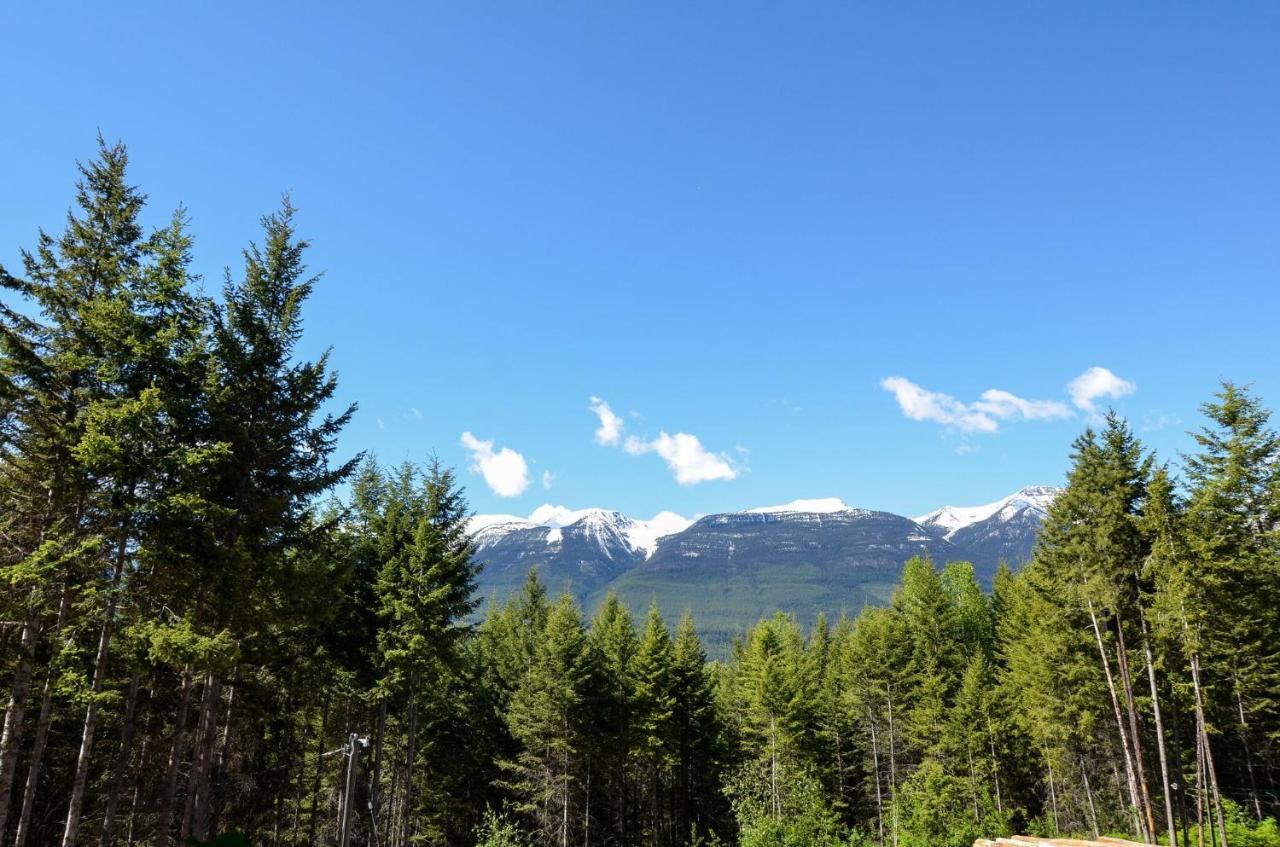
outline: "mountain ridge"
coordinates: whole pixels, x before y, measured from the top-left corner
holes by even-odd
[[[526,518],[509,515],[476,515],[470,523],[477,559],[484,564],[478,583],[481,594],[496,603],[518,589],[534,565],[551,591],[567,590],[590,609],[612,591],[636,608],[655,601],[670,620],[692,611],[704,636],[721,645],[761,615],[780,609],[807,621],[822,610],[831,614],[889,600],[903,562],[914,555],[928,555],[938,562],[970,560],[980,581],[988,585],[1000,560],[1016,566],[1029,557],[1035,538],[1058,488],[1036,484],[979,507],[946,506],[914,518],[847,505],[838,498],[819,498],[688,518],[665,511],[648,520],[637,520],[615,510],[596,508],[575,510],[546,503]]]

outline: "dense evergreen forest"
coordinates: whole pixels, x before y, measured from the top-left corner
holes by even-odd
[[[145,196],[127,182],[125,148],[101,143],[97,159],[81,167],[74,207],[58,237],[39,232],[20,269],[0,270],[6,297],[0,313],[0,554],[3,558],[0,683],[7,695],[0,749],[0,843],[17,845],[172,844],[240,831],[254,845],[676,845],[954,847],[1010,832],[1116,834],[1189,847],[1276,845],[1280,749],[1280,442],[1258,397],[1228,382],[1207,402],[1195,453],[1162,465],[1114,415],[1073,443],[1067,487],[1052,509],[1033,560],[982,590],[967,563],[906,562],[893,603],[803,631],[784,613],[751,625],[725,662],[708,662],[694,620],[668,621],[610,598],[588,618],[571,598],[551,596],[534,574],[506,604],[477,609],[465,497],[452,471],[436,463],[383,468],[366,456],[336,456],[336,439],[351,416],[325,357],[301,361],[302,311],[315,283],[287,199],[213,297],[192,274],[193,237],[182,209],[153,231],[143,226]]]

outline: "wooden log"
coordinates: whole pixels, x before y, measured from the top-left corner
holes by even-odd
[[[1102,845],[1112,845],[1112,847],[1155,847],[1155,846],[1144,842],[1140,842],[1106,836],[1100,836],[1098,840]]]

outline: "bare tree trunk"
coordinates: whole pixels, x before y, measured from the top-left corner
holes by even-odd
[[[9,701],[6,710],[3,729],[0,733],[0,838],[5,831],[12,798],[12,791],[19,748],[22,742],[24,713],[29,694],[33,655],[35,647],[39,620],[38,609],[39,590],[32,589],[19,641],[19,661],[14,673]]]
[[[1170,785],[1169,769],[1165,743],[1164,728],[1159,695],[1154,666],[1154,662],[1146,620],[1142,617],[1141,621],[1145,659],[1155,722],[1157,746],[1160,766],[1167,827],[1170,847],[1178,847],[1177,832],[1173,801]]]
[[[21,809],[15,839],[15,847],[24,847],[26,840],[29,836],[30,825],[52,717],[51,711],[54,674],[51,657],[51,665],[43,687],[40,710],[37,720]],[[54,634],[60,634],[69,609],[70,597],[70,587],[64,584]],[[3,821],[0,821],[0,839],[3,835]]]
[[[98,699],[104,685],[120,585],[125,564],[127,531],[123,531],[118,541],[114,565],[108,591],[108,604],[101,629],[89,699],[86,709],[84,725],[61,847],[75,847],[80,823],[98,717]]]
[[[1123,622],[1118,612],[1115,616],[1117,639],[1116,649],[1135,760],[1135,768],[1142,804],[1143,822],[1146,828],[1144,833],[1149,843],[1156,843],[1156,829],[1148,785],[1132,680],[1129,665],[1127,647],[1125,642]]]
[[[1198,847],[1205,847],[1205,828],[1204,824],[1205,800],[1205,778],[1203,736],[1199,730],[1199,722],[1197,716],[1196,745],[1196,806],[1197,840]]]
[[[896,746],[896,739],[893,714],[893,703],[892,696],[886,689],[886,694],[888,713],[890,785],[891,833],[893,847],[898,847],[898,809],[896,801],[896,793],[897,783],[895,750]]]
[[[884,843],[884,827],[883,802],[877,731],[874,715],[870,707],[868,707],[868,722],[871,738],[876,801],[879,844],[883,847]]]
[[[1261,806],[1255,773],[1252,754],[1249,743],[1249,729],[1244,708],[1237,668],[1233,665],[1232,671],[1233,687],[1236,698],[1237,711],[1239,720],[1239,732],[1250,785],[1250,795],[1255,814],[1256,820],[1263,821],[1263,811]]]
[[[1143,830],[1140,815],[1141,804],[1134,772],[1134,766],[1120,703],[1097,616],[1092,601],[1088,599],[1087,604],[1112,704],[1123,753],[1129,792],[1134,816],[1135,830]]]
[[[1193,652],[1191,658],[1193,677],[1193,688],[1196,700],[1197,720],[1198,730],[1203,748],[1204,764],[1212,802],[1212,817],[1216,818],[1216,823],[1222,846],[1227,847],[1227,840],[1220,793],[1208,735],[1203,703],[1198,652]]]
[[[186,750],[186,733],[192,685],[190,670],[184,668],[181,678],[179,707],[177,712],[166,770],[160,814],[156,836],[157,844],[162,846],[170,843],[170,834],[174,817],[179,767]]]
[[[130,761],[133,736],[137,696],[140,685],[140,674],[136,671],[132,676],[126,702],[126,706],[121,738],[121,746],[115,763],[110,781],[102,826],[99,839],[99,847],[109,847],[114,841],[116,819],[123,780]]]
[[[994,733],[992,728],[989,713],[986,717],[988,736],[996,803],[998,812],[1003,814],[1003,807],[999,763],[994,742]]]
[[[1099,828],[1096,809],[1084,759],[1081,757],[1080,764],[1081,772],[1086,795],[1091,827],[1095,840],[1099,838],[1101,833]]]

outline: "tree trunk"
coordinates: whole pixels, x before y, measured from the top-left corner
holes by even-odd
[[[1232,672],[1233,684],[1239,721],[1239,732],[1250,785],[1250,795],[1256,818],[1259,822],[1263,820],[1263,811],[1261,806],[1255,773],[1252,754],[1249,743],[1249,729],[1243,704],[1239,678],[1237,668],[1233,665]]]
[[[161,809],[156,835],[157,845],[168,845],[174,817],[179,767],[185,753],[186,743],[186,728],[188,720],[192,682],[190,671],[184,668],[181,676],[180,701],[175,721],[166,770]]]
[[[1056,835],[1060,832],[1059,815],[1055,782],[1055,777],[1051,759],[1046,752],[1045,759],[1047,770],[1047,777],[1050,794],[1054,833]]]
[[[120,794],[131,756],[137,695],[140,685],[140,674],[136,671],[132,676],[127,697],[121,739],[121,746],[113,770],[108,790],[103,822],[99,839],[99,847],[108,847],[114,842],[115,826]]]
[[[43,687],[40,710],[37,720],[21,809],[15,839],[15,847],[23,847],[29,835],[32,815],[52,718],[51,710],[54,673],[51,656],[50,668]],[[64,584],[54,634],[60,634],[69,609],[70,599],[70,588]],[[4,823],[0,819],[0,839],[4,832]]]
[[[897,776],[896,771],[896,738],[893,713],[893,703],[892,696],[886,688],[888,728],[889,736],[890,794],[891,826],[891,838],[893,847],[898,847],[898,809],[896,801]]]
[[[221,787],[223,783],[229,751],[229,741],[234,709],[236,687],[234,681],[228,687],[227,701],[223,723],[222,735],[216,755],[213,759],[213,767],[207,794],[208,799],[206,812],[209,822],[209,833],[216,833],[219,827],[222,808],[221,797]]]
[[[1002,792],[1001,788],[999,762],[994,741],[994,733],[992,728],[989,713],[986,717],[989,744],[992,767],[993,780],[998,813],[1003,814]]]
[[[1197,706],[1197,722],[1203,748],[1205,771],[1212,801],[1212,817],[1216,818],[1216,823],[1222,847],[1228,847],[1220,792],[1207,729],[1203,704],[1198,653],[1192,652],[1193,687]]]
[[[148,717],[144,728],[143,739],[138,758],[138,775],[134,782],[128,813],[128,825],[126,831],[126,844],[131,845],[135,844],[139,804],[147,766],[149,751],[152,744],[152,732],[155,719],[154,702],[155,690],[154,683],[148,694],[148,701],[151,706],[148,710]]]
[[[1125,642],[1123,622],[1118,612],[1115,616],[1117,636],[1116,648],[1135,761],[1135,770],[1142,802],[1142,813],[1146,836],[1148,843],[1156,843],[1156,828],[1146,773],[1132,679],[1129,666],[1127,647]]]
[[[319,795],[326,734],[326,729],[330,703],[330,693],[326,691],[322,709],[321,723],[317,739],[315,768],[311,792],[311,802],[308,833],[308,844],[316,844],[316,830],[318,818]]]
[[[118,591],[125,564],[127,531],[122,533],[118,541],[115,560],[108,590],[107,609],[101,629],[90,693],[90,699],[86,709],[85,719],[62,842],[62,847],[75,847],[77,840],[92,754],[93,743],[98,721],[98,700],[104,685],[118,599]]]
[[[372,778],[370,793],[370,817],[375,823],[380,811],[382,757],[386,718],[386,700],[380,700],[379,705]]]
[[[1205,828],[1204,824],[1205,800],[1205,783],[1203,737],[1199,730],[1199,723],[1197,717],[1196,744],[1196,806],[1197,840],[1198,847],[1205,847]]]
[[[1134,770],[1134,766],[1121,707],[1105,646],[1101,633],[1101,628],[1091,599],[1087,604],[1100,657],[1107,683],[1122,748],[1130,797],[1134,816],[1135,830],[1142,830],[1140,811],[1141,805]]]
[[[404,814],[404,837],[406,841],[412,841],[414,828],[413,823],[413,810],[414,768],[416,752],[416,699],[414,695],[416,691],[411,674],[410,681],[410,696],[408,722],[408,730],[406,760],[406,771],[403,814]]]
[[[12,798],[12,791],[19,748],[22,742],[24,713],[29,694],[32,663],[38,628],[38,590],[33,588],[30,599],[19,642],[19,662],[14,672],[10,698],[6,710],[3,729],[0,733],[0,839],[5,831]]]
[[[876,724],[872,710],[868,706],[868,721],[871,738],[876,801],[879,844],[883,847],[884,840],[883,799],[882,795],[878,743]]]
[[[1095,841],[1100,837],[1100,832],[1095,805],[1088,776],[1086,764],[1082,757],[1080,763],[1083,785],[1085,789],[1091,827]]]
[[[195,749],[195,759],[189,780],[181,834],[184,839],[190,836],[203,840],[208,838],[208,815],[211,787],[209,779],[216,739],[218,705],[221,699],[221,683],[217,674],[212,671],[207,671],[201,703],[201,714]]]
[[[1169,768],[1165,744],[1164,727],[1149,635],[1145,618],[1141,618],[1144,651],[1153,710],[1165,808],[1167,829],[1170,847],[1178,847],[1177,832],[1173,801],[1170,785]]]

